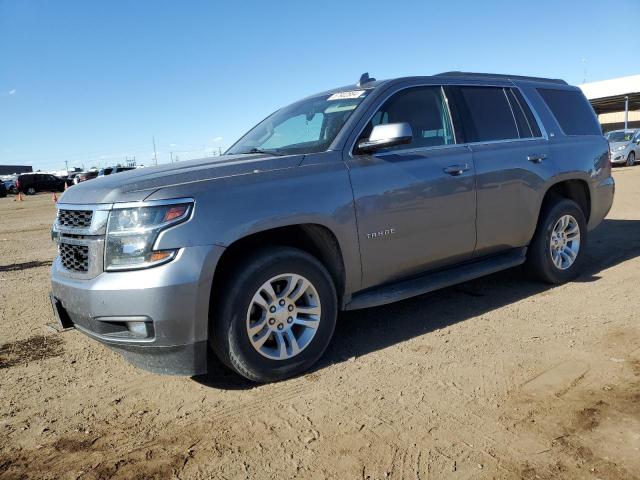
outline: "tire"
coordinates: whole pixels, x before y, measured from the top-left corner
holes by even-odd
[[[273,247],[256,252],[238,265],[224,282],[229,282],[219,290],[220,296],[213,309],[210,321],[210,344],[220,360],[237,373],[252,381],[262,383],[277,381],[298,375],[311,367],[323,354],[330,342],[335,328],[337,312],[337,296],[334,284],[325,267],[314,257],[299,249],[284,247]],[[270,285],[277,298],[271,300],[266,285]],[[309,315],[303,312],[305,308],[319,314]],[[294,353],[293,343],[299,347],[299,353]],[[298,294],[303,295],[297,300],[291,300]],[[275,314],[269,309],[278,309]],[[294,285],[300,285],[290,292]],[[248,332],[251,327],[254,335]],[[293,335],[295,342],[290,341]]]
[[[34,195],[36,192],[35,188],[31,187],[28,187],[25,193],[28,195]]]
[[[576,277],[581,271],[584,261],[584,253],[587,243],[587,228],[584,214],[578,204],[571,200],[560,197],[546,204],[541,213],[537,228],[528,250],[527,265],[533,276],[539,280],[552,284],[559,284],[564,283]],[[573,251],[576,248],[574,233],[567,236],[574,238],[574,240],[566,241],[556,235],[557,242],[553,246],[555,228],[562,230],[562,225],[558,222],[568,217],[572,218],[578,230],[577,250],[575,252],[575,259],[570,263],[566,260],[571,257],[571,252],[566,253],[566,249],[557,249],[563,245]],[[554,259],[554,251],[562,251],[565,255],[555,255],[555,259],[560,261],[563,265],[558,266]],[[573,223],[569,222],[566,232],[571,230]]]
[[[626,164],[628,166],[634,166],[636,161],[635,156],[635,151],[634,153],[633,151],[629,153]]]

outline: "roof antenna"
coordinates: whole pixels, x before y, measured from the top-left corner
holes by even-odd
[[[357,84],[358,87],[360,87],[368,83],[376,81],[376,79],[374,78],[370,78],[368,72],[366,72],[362,74],[358,83]]]

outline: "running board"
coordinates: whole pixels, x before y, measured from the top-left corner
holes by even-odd
[[[353,296],[351,301],[345,306],[345,310],[353,310],[374,307],[402,300],[460,283],[523,264],[526,259],[527,247],[510,250],[503,254],[467,263],[454,267],[427,274],[413,279],[400,281],[360,293]]]

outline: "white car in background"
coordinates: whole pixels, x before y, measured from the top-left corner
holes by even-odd
[[[609,142],[611,155],[611,163],[615,165],[619,165],[623,164],[627,166],[633,166],[640,157],[640,129],[626,129],[622,130],[617,130],[609,132],[605,135]]]
[[[2,177],[1,181],[3,182],[7,192],[12,193],[16,193],[16,187],[15,180],[16,179],[11,176],[4,176],[6,177]]]

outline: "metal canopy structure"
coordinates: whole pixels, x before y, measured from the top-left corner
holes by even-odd
[[[640,110],[640,92],[626,95],[621,95],[609,97],[603,99],[589,100],[597,114],[617,112],[625,110],[625,101],[628,101],[628,110]]]
[[[583,84],[579,86],[590,102],[595,111],[598,115],[619,112],[625,112],[625,129],[628,118],[628,111],[640,110],[640,75],[633,75],[608,80]]]

